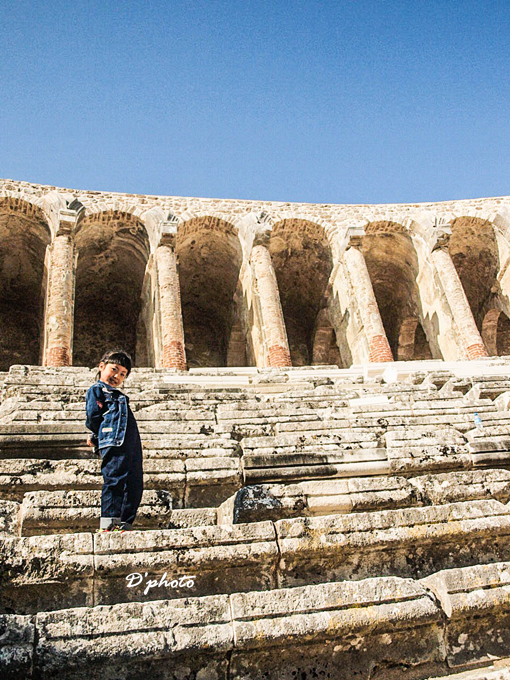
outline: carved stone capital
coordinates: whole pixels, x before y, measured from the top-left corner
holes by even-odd
[[[56,236],[72,234],[76,228],[81,210],[77,211],[78,210],[65,209],[63,208],[59,210],[58,219],[58,226]]]
[[[168,221],[160,221],[160,233],[161,233],[159,245],[163,245],[168,246],[175,249],[176,243],[176,239],[178,228],[178,224],[177,220],[172,220]]]
[[[344,243],[344,250],[348,250],[350,248],[356,248],[361,249],[363,243],[363,239],[365,235],[365,229],[360,226],[352,226],[347,229],[345,236]]]
[[[431,242],[431,252],[440,249],[448,249],[449,244],[452,233],[450,225],[442,225],[437,227],[434,231],[433,236]]]
[[[255,231],[254,235],[253,246],[262,245],[268,247],[272,232],[272,226],[266,223],[267,224],[261,224]]]

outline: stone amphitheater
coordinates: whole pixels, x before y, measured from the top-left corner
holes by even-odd
[[[256,680],[260,679],[425,680],[509,680],[510,667],[510,197],[409,205],[323,205],[131,195],[66,189],[2,179],[0,189],[0,678],[8,680]],[[86,445],[84,397],[101,354],[114,344],[131,352],[137,367],[125,383],[143,439],[145,490],[134,532],[97,534],[101,485],[100,462]]]

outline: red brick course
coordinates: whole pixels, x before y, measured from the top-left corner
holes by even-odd
[[[489,356],[484,345],[481,343],[477,343],[467,347],[466,351],[469,360],[473,360]]]
[[[275,345],[268,349],[268,363],[269,367],[280,368],[287,367],[291,366],[291,359],[289,350],[287,348]]]
[[[175,368],[183,371],[187,370],[185,353],[183,343],[176,341],[171,341],[162,347],[162,366],[166,368]]]
[[[69,349],[65,347],[54,347],[48,350],[46,364],[49,366],[58,367],[71,366],[71,355]]]
[[[392,362],[394,359],[386,336],[380,335],[375,335],[370,340],[369,362],[373,363],[382,362]]]

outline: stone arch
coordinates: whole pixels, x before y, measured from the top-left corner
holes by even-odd
[[[482,338],[486,347],[489,356],[510,356],[510,318],[501,310],[492,308],[486,313],[482,325]]]
[[[324,228],[313,222],[298,218],[287,218],[275,224],[272,231],[269,247],[278,284],[293,366],[312,364],[314,335],[318,314],[325,305],[327,288],[333,265],[332,251]]]
[[[417,282],[419,267],[418,255],[409,231],[404,225],[390,221],[370,222],[365,229],[366,234],[363,240],[363,251],[385,331],[394,357],[412,352],[415,358],[431,358],[431,350],[424,333],[420,294]],[[417,350],[421,357],[416,356]]]
[[[398,340],[397,361],[425,360],[432,359],[432,354],[423,328],[417,317],[408,317],[402,321]]]
[[[332,324],[328,310],[324,308],[317,314],[316,327],[314,334],[312,356],[312,365],[333,365],[342,366],[341,358],[337,342],[335,329]]]
[[[137,365],[137,353],[143,362],[144,355],[137,348],[137,334],[142,327],[140,317],[142,310],[142,288],[149,255],[149,240],[144,224],[134,215],[116,210],[85,216],[76,232],[76,245],[78,253],[76,276],[73,363],[77,365],[95,366],[104,351],[117,346],[126,350]]]
[[[0,202],[0,370],[7,370],[11,364],[40,364],[42,357],[42,344],[44,321],[44,305],[47,274],[45,260],[47,247],[51,241],[51,234],[47,219],[40,208],[17,198],[2,198]]]
[[[476,324],[481,334],[485,315],[494,306],[498,291],[498,275],[500,268],[499,251],[494,226],[487,220],[471,216],[462,216],[454,219],[451,224],[452,233],[449,244],[449,252],[460,279],[471,309]]]
[[[179,275],[187,362],[189,368],[198,367],[223,367],[227,365],[229,346],[232,333],[240,330],[235,294],[237,289],[242,261],[242,248],[236,231],[232,224],[213,216],[193,217],[180,225],[177,233],[176,250],[179,262]]]

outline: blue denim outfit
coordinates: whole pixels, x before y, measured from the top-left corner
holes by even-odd
[[[113,522],[130,529],[142,498],[143,485],[142,449],[140,437],[136,421],[129,406],[129,398],[119,390],[101,381],[97,381],[88,391],[86,397],[86,426],[92,433],[92,440],[97,443],[102,460],[101,471],[103,475],[103,482],[101,502],[101,528],[106,528]]]

